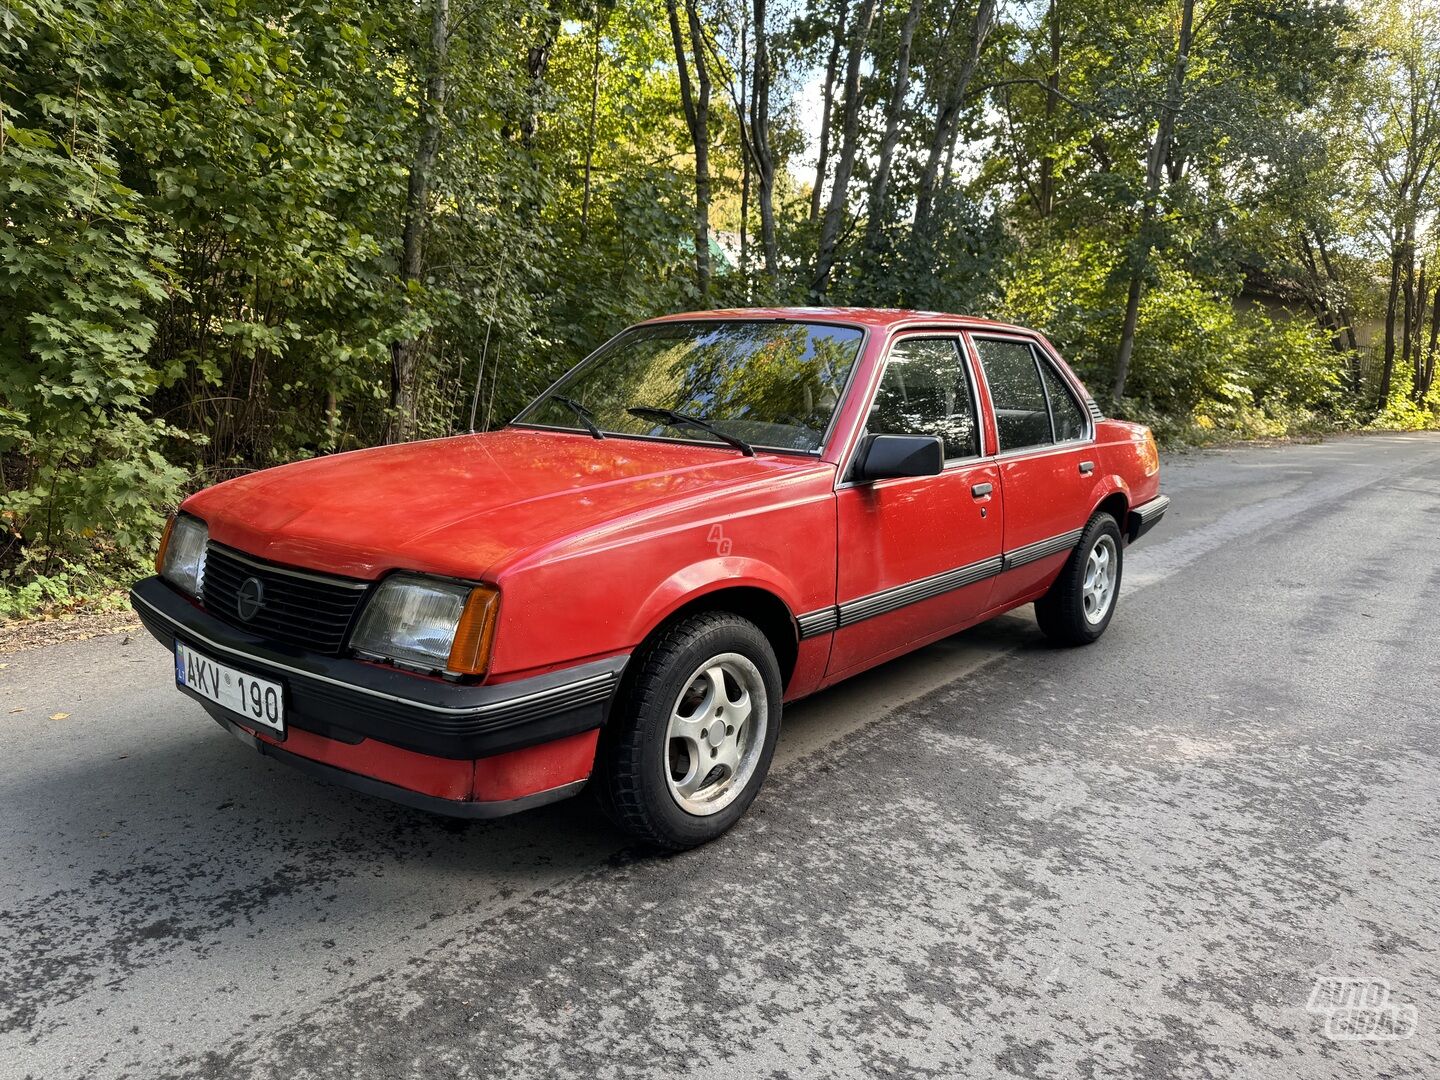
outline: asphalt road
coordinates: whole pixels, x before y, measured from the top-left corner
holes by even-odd
[[[672,859],[639,856],[582,799],[497,823],[456,824],[316,784],[244,749],[171,688],[167,655],[147,637],[99,639],[0,657],[0,1077],[13,1077],[928,1077],[1437,1077],[1440,1064],[1440,437],[1419,435],[1347,439],[1314,446],[1217,451],[1166,461],[1170,517],[1128,555],[1122,606],[1102,643],[1076,652],[1046,648],[1027,611],[965,633],[791,709],[769,784],[745,820],[723,841]],[[1318,978],[1385,979],[1406,1040],[1344,1041],[1326,1035],[1344,1015],[1307,1010]]]

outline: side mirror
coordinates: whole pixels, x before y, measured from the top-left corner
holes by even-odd
[[[856,462],[855,479],[859,482],[868,482],[891,478],[937,475],[943,471],[944,460],[942,443],[938,437],[909,435],[871,435],[867,439]]]

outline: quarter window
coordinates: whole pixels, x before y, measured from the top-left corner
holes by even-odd
[[[1052,435],[1048,404],[1034,354],[1026,342],[977,338],[975,343],[986,374],[995,413],[1000,448],[1002,452],[1051,443]]]
[[[978,456],[978,431],[970,382],[955,338],[905,338],[893,345],[866,426],[870,434],[930,435],[941,438],[947,460]]]
[[[1087,431],[1086,419],[1068,386],[1049,364],[1042,360],[1039,365],[1044,380],[1052,416],[1055,441],[1062,442],[1083,438]]]

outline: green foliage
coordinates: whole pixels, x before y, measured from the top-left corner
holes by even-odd
[[[175,253],[150,222],[143,196],[124,181],[116,131],[122,112],[103,93],[109,36],[97,31],[101,8],[37,0],[7,7],[0,35],[0,58],[7,97],[18,102],[3,114],[4,170],[0,177],[5,228],[0,240],[0,392],[0,514],[9,535],[0,566],[50,572],[59,560],[89,550],[99,529],[122,551],[134,551],[154,532],[160,509],[174,501],[186,474],[165,456],[173,433],[147,406],[163,379],[153,354],[157,325],[153,312],[172,295]]]
[[[406,430],[429,437],[503,423],[563,370],[629,322],[699,305],[693,270],[693,146],[680,106],[673,48],[660,0],[450,2],[443,102],[430,100],[432,0],[147,0],[5,0],[0,15],[0,618],[31,612],[141,571],[163,514],[190,490],[251,468],[377,443],[394,428],[398,342],[414,363]],[[1118,408],[1175,440],[1278,434],[1334,426],[1434,424],[1440,390],[1423,388],[1428,340],[1413,332],[1382,397],[1378,345],[1337,352],[1345,321],[1380,343],[1389,276],[1418,296],[1398,321],[1423,331],[1440,273],[1436,194],[1386,184],[1415,140],[1395,102],[1434,71],[1433,27],[1412,0],[1356,7],[1333,0],[1248,0],[1202,5],[1170,149],[1148,219],[1145,163],[1175,52],[1180,0],[1065,3],[1055,55],[1049,2],[1005,6],[980,48],[923,228],[913,215],[942,102],[968,55],[973,2],[926,0],[914,29],[905,93],[895,95],[909,0],[882,0],[861,63],[854,169],[828,287],[833,302],[996,314],[1044,330],[1102,398],[1112,379],[1130,279],[1143,286],[1130,380]],[[710,135],[713,229],[745,236],[746,256],[710,284],[713,305],[807,302],[820,229],[809,215],[818,122],[811,94],[832,52],[839,58],[826,190],[841,142],[837,117],[856,4],[811,0],[770,16],[777,277],[761,273],[755,163],[741,147],[746,88],[754,85],[752,4],[697,0],[715,76]],[[417,172],[424,171],[421,272],[403,274],[407,205]],[[898,133],[883,206],[868,206],[892,99]],[[429,123],[439,131],[434,160],[418,169]]]
[[[1326,334],[1309,321],[1272,317],[1262,309],[1240,310],[1225,282],[1203,282],[1182,268],[1160,262],[1142,302],[1126,413],[1151,423],[1162,437],[1195,428],[1246,438],[1284,434],[1293,422],[1314,428],[1327,413],[1338,423],[1343,358],[1333,350]],[[1087,383],[1101,386],[1109,371],[1111,343],[1116,339],[1123,314],[1124,286],[1112,273],[1121,256],[1101,238],[1077,233],[1029,254],[1023,269],[1010,279],[1003,314],[1017,322],[1044,328],[1052,341]]]

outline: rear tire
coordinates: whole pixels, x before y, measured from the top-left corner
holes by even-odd
[[[1056,581],[1045,596],[1035,602],[1036,621],[1047,637],[1061,645],[1084,645],[1096,641],[1109,625],[1117,604],[1121,581],[1124,545],[1118,524],[1110,514],[1102,512],[1092,517]]]
[[[640,665],[622,697],[606,734],[598,770],[599,803],[617,826],[646,845],[665,851],[678,851],[704,844],[726,832],[750,806],[768,771],[780,729],[782,686],[780,669],[770,642],[756,625],[731,613],[713,612],[694,615],[674,624],[632,662]]]

